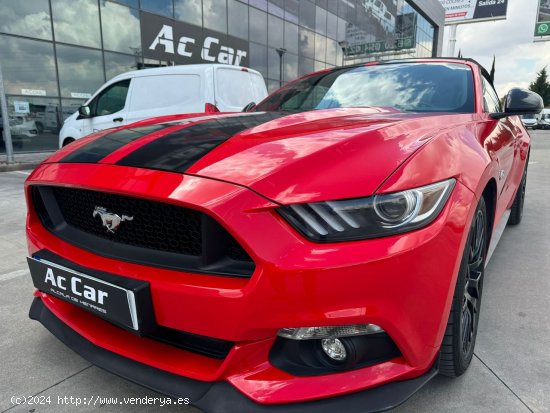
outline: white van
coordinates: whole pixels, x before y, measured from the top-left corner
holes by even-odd
[[[543,109],[543,111],[541,112],[537,127],[539,129],[544,129],[542,130],[550,129],[550,109]]]
[[[116,76],[105,84],[76,112],[66,119],[59,135],[59,147],[96,131],[128,124],[148,118],[167,115],[191,113],[216,112],[238,112],[251,102],[258,103],[267,96],[267,89],[263,78],[260,73],[254,70],[237,66],[218,64],[197,64],[155,68],[129,72]]]
[[[537,127],[538,119],[537,115],[533,114],[529,114],[525,115],[521,115],[520,117],[523,124],[526,128],[526,129],[530,128],[534,130]]]

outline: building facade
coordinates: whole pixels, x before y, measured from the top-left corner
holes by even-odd
[[[443,9],[437,0],[160,0],[30,0],[26,1],[0,0],[0,63],[2,67],[9,119],[15,152],[56,150],[58,132],[64,119],[72,113],[107,80],[125,71],[158,66],[204,62],[218,62],[251,67],[261,72],[270,91],[304,74],[336,66],[372,60],[409,57],[440,56],[444,21]],[[5,151],[3,139],[0,143],[0,153]]]

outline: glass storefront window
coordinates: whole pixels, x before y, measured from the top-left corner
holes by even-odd
[[[280,82],[277,80],[268,79],[266,83],[268,93],[271,93],[278,89],[280,86]]]
[[[63,122],[70,116],[74,113],[77,112],[80,106],[84,105],[86,99],[62,99],[61,101],[62,105],[61,116],[61,121]]]
[[[315,29],[315,5],[308,0],[301,0],[299,3],[299,17],[300,25],[304,26],[310,29]]]
[[[121,3],[127,5],[131,7],[138,8],[138,1],[140,0],[113,0],[119,3]]]
[[[2,56],[2,68],[4,79],[5,93],[7,94],[41,96],[58,96],[53,47],[51,42],[38,41],[13,37],[5,35],[0,35],[0,56]]]
[[[355,12],[356,3],[355,0],[338,0],[338,16],[339,16],[349,21],[351,21]]]
[[[288,22],[284,22],[284,47],[289,53],[293,53],[297,54],[299,50],[299,37],[298,32],[299,34],[298,26]]]
[[[337,29],[337,35],[336,37],[337,43],[346,39],[346,32],[347,24],[346,20],[345,20],[341,18],[337,18],[338,22]]]
[[[249,0],[248,3],[252,6],[257,8],[261,10],[267,11],[268,9],[268,4],[267,0]]]
[[[281,18],[284,18],[284,0],[269,0],[268,3],[268,13],[269,13]]]
[[[337,35],[338,19],[336,15],[329,12],[327,14],[327,36],[333,39],[337,39]]]
[[[153,13],[169,17],[173,17],[173,0],[140,0],[140,5],[143,10]]]
[[[312,73],[314,70],[314,60],[312,59],[307,58],[303,56],[299,56],[299,65],[298,76],[302,76],[306,74]]]
[[[40,0],[21,2],[15,2],[12,0],[0,0],[0,32],[50,40],[52,38],[51,27],[50,13],[48,0]]]
[[[174,5],[175,19],[199,26],[203,25],[202,24],[202,0],[175,0]]]
[[[316,6],[316,10],[315,27],[316,32],[321,34],[326,35],[327,31],[327,14],[326,10],[318,6]]]
[[[58,133],[62,122],[59,106],[59,100],[56,98],[47,98],[24,96],[7,96],[8,114],[13,147],[14,151],[18,152],[41,151],[48,151],[57,149],[58,143]],[[4,140],[0,138],[0,152],[5,152]]]
[[[293,23],[298,24],[299,22],[299,4],[298,0],[285,0],[284,8],[285,10],[285,20],[289,21]]]
[[[203,15],[204,27],[224,33],[227,33],[227,4],[226,0],[203,0]]]
[[[267,79],[267,47],[265,46],[250,42],[249,46],[250,56],[250,67],[258,71]]]
[[[340,64],[336,61],[337,56],[337,52],[339,47],[338,43],[334,40],[330,39],[327,39],[326,56],[326,60],[327,64],[334,65]]]
[[[51,0],[55,37],[56,41],[61,42],[85,46],[100,48],[101,46],[99,16],[98,0]]]
[[[249,8],[249,15],[250,29],[249,27],[250,35],[250,39],[258,43],[267,44],[267,29],[266,31],[267,23],[267,13],[261,11],[254,8]],[[252,51],[251,56],[252,58]]]
[[[103,41],[104,49],[126,53],[131,53],[140,49],[141,45],[140,32],[139,15],[138,11],[118,4],[107,1],[101,1],[101,16]]]
[[[299,47],[300,53],[305,57],[314,58],[315,52],[315,36],[314,32],[301,28],[300,27],[299,36]]]
[[[267,52],[268,60],[268,77],[272,79],[279,79],[280,77],[280,58],[276,50],[272,48],[268,48]]]
[[[316,34],[315,37],[315,59],[324,62],[326,59],[326,38],[320,34]]]
[[[77,47],[61,45],[57,45],[58,68],[61,93],[61,97],[76,98],[86,98],[91,96],[105,81],[103,73],[103,61],[101,51],[91,50]]]
[[[228,34],[234,36],[239,37],[244,39],[248,39],[248,26],[249,24],[248,7],[242,3],[235,0],[228,0]]]
[[[284,82],[288,82],[294,80],[298,77],[298,56],[290,53],[285,53],[283,60],[283,78]]]
[[[105,64],[106,78],[108,80],[114,77],[119,74],[138,69],[141,65],[141,57],[137,54],[132,56],[130,55],[121,55],[123,54],[105,52],[104,56],[105,60]]]
[[[270,15],[268,17],[268,45],[274,48],[280,48],[284,46],[283,36],[284,34],[284,29],[283,20],[274,16]]]
[[[346,63],[344,62],[343,61],[343,52],[342,48],[338,45],[336,59],[336,65],[342,65]]]

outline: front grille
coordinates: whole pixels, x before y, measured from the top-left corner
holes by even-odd
[[[33,186],[32,191],[33,203],[43,225],[50,231],[67,242],[101,255],[136,263],[174,269],[212,274],[249,277],[254,269],[254,265],[250,257],[240,245],[224,228],[208,215],[195,210],[170,204],[132,197],[82,189],[48,186]],[[121,221],[116,228],[109,230],[109,222],[106,227],[101,219],[102,212],[115,213]]]
[[[86,190],[68,188],[54,187],[53,192],[62,213],[67,223],[74,227],[98,237],[111,240],[115,242],[162,251],[198,256],[202,255],[201,218],[201,212],[176,206],[141,199]],[[132,219],[128,224],[122,223],[116,232],[109,232],[101,224],[101,220],[98,213],[94,218],[94,206],[100,206],[121,216],[126,216]]]

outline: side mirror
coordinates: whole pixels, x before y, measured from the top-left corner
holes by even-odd
[[[509,116],[531,114],[538,114],[543,110],[544,106],[542,97],[538,94],[529,90],[518,88],[513,88],[508,93],[505,99],[505,107],[503,112],[491,114],[493,118],[498,119]]]
[[[88,118],[91,117],[91,112],[90,107],[85,105],[86,106],[83,106],[79,107],[78,111],[80,116],[84,118]]]
[[[253,111],[256,107],[256,106],[255,102],[251,102],[245,106],[242,110],[242,112],[249,112]]]

